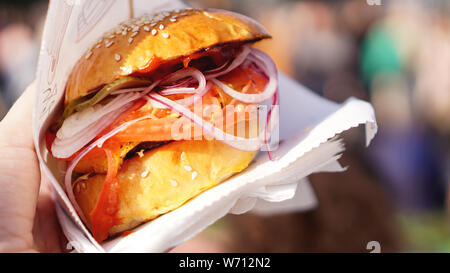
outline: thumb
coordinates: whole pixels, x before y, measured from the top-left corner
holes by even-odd
[[[0,161],[0,249],[3,247],[14,246],[18,248],[24,248],[29,247],[33,244],[32,231],[34,218],[40,183],[40,175],[39,166],[33,143],[32,132],[32,114],[34,94],[34,85],[32,84],[26,90],[9,111],[7,115],[0,123],[0,153],[2,157]]]

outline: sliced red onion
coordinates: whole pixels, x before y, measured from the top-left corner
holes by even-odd
[[[177,88],[173,88],[164,90],[159,92],[160,94],[165,96],[179,94],[193,94],[197,92],[198,88],[188,87],[179,87]]]
[[[157,86],[158,86],[161,81],[162,80],[158,80],[154,82],[154,83],[143,90],[142,93],[144,95],[150,92]]]
[[[65,158],[69,157],[86,145],[115,120],[119,114],[123,112],[131,106],[132,102],[143,96],[141,93],[125,93],[120,95],[119,95],[107,104],[105,105],[98,104],[76,113],[66,119],[57,133],[55,140],[52,145],[52,154],[57,158]]]
[[[190,84],[194,82],[196,80],[192,78],[188,78],[175,84],[167,85],[162,84],[161,87],[163,89],[169,89],[173,88],[182,87]]]
[[[263,70],[265,74],[269,77],[269,81],[266,86],[263,92],[256,94],[248,94],[237,91],[233,89],[224,83],[214,78],[210,79],[218,86],[226,93],[236,99],[243,102],[252,103],[259,103],[264,101],[268,99],[273,96],[276,91],[278,85],[278,81],[277,70],[275,65],[269,56],[262,52],[256,49],[251,49],[251,54],[247,57],[250,59],[261,69]]]
[[[51,147],[53,156],[57,158],[67,158],[71,156],[82,148],[99,134],[119,116],[123,112],[130,107],[131,107],[132,103],[128,103],[117,111],[111,112],[104,116],[95,123],[92,124],[81,131],[77,134],[69,138],[63,139],[56,138]]]
[[[207,133],[212,136],[216,139],[232,147],[240,150],[249,151],[255,151],[259,149],[264,144],[259,137],[246,139],[248,138],[239,137],[226,133],[218,128],[212,124],[204,120],[200,116],[196,115],[188,109],[181,105],[169,99],[157,94],[148,94],[149,97],[158,102],[166,106],[172,110],[178,113],[190,121],[203,129]]]
[[[256,63],[251,60],[253,59],[254,61],[254,58],[250,56],[250,58],[247,58],[245,62],[242,65],[242,66],[250,69],[264,77],[264,78],[268,80],[269,78],[260,67],[255,64]]]
[[[168,75],[162,80],[161,85],[165,85],[178,81],[178,80],[187,78],[188,82],[190,80],[189,78],[191,77],[197,80],[198,82],[201,75],[199,74],[203,74],[197,69],[192,67],[187,67],[179,70]]]
[[[201,126],[200,117],[196,117],[193,113],[183,107],[192,105],[202,98],[207,93],[211,86],[209,82],[206,85],[206,78],[209,78],[225,92],[234,98],[240,101],[250,103],[258,103],[266,100],[273,96],[273,100],[276,104],[276,90],[278,82],[277,77],[277,70],[271,58],[260,50],[254,49],[244,46],[242,50],[234,60],[230,63],[225,64],[218,68],[208,71],[206,76],[198,70],[191,67],[182,69],[171,74],[163,80],[157,81],[145,89],[141,87],[124,89],[115,91],[121,94],[137,90],[142,91],[142,95],[147,94],[161,83],[166,83],[181,80],[179,79],[190,78],[183,81],[161,91],[161,95],[169,95],[185,93],[187,94],[192,93],[196,95],[174,102],[168,99],[158,95],[149,95],[152,103],[156,108],[170,108],[185,116],[193,122],[205,129],[209,133],[215,136],[223,139],[228,138],[235,142],[236,140],[249,142],[248,139],[236,137],[225,133],[208,122],[203,126]],[[77,122],[69,122],[58,131],[56,139],[52,147],[52,151],[56,157],[68,157],[78,150],[95,137],[94,132],[101,132],[100,128],[104,128],[111,123],[114,115],[110,115],[101,122],[94,123],[98,118],[90,118],[91,122],[87,122],[82,118],[76,127]],[[246,94],[235,90],[215,78],[225,74],[242,64],[244,61],[252,63],[249,64],[255,66],[267,76],[269,80],[263,92],[258,94]],[[181,87],[185,84],[189,84],[193,80],[198,80],[198,88],[186,87]],[[102,117],[109,112],[117,109],[111,106],[97,114]],[[80,113],[79,116],[72,117],[73,121],[82,116],[92,117],[93,113]],[[117,96],[117,101],[128,102],[125,98]],[[66,148],[61,151],[59,147],[67,147],[68,145],[70,149]],[[233,142],[233,146],[241,146]],[[268,122],[271,117],[267,116]],[[138,99],[133,97],[131,100]],[[263,135],[267,136],[267,132]],[[72,150],[72,154],[68,155]]]
[[[215,73],[216,69],[211,70],[206,72],[206,79],[210,79],[218,77],[226,74],[239,66],[244,62],[251,50],[248,46],[243,46],[241,51],[234,59],[227,68],[221,71],[216,72]],[[223,66],[219,67],[222,68],[222,67]],[[218,67],[217,70],[219,70]]]
[[[229,60],[220,66],[216,68],[206,71],[204,72],[208,75],[212,75],[214,73],[221,72],[228,66],[232,63],[232,60]]]
[[[197,88],[187,87],[179,87],[167,89],[160,91],[160,94],[164,96],[176,94],[191,93],[198,93],[203,92],[206,85],[206,81],[205,77],[202,72],[194,68],[188,67],[190,68],[184,68],[172,74],[165,81],[177,80],[188,77],[192,77],[194,79],[198,82],[198,86]]]
[[[264,142],[266,146],[269,159],[272,161],[274,160],[272,156],[269,141],[272,132],[276,125],[279,117],[278,98],[278,91],[276,91],[273,96],[272,100],[271,107],[268,112],[266,120],[266,123],[264,137]]]
[[[72,174],[74,169],[80,160],[88,153],[97,146],[97,147],[101,148],[104,142],[113,136],[127,127],[141,120],[151,118],[156,118],[152,115],[147,115],[124,123],[120,125],[103,136],[92,143],[87,147],[81,151],[79,155],[77,155],[73,161],[71,161],[69,165],[65,174],[64,183],[66,191],[68,195],[69,199],[80,216],[80,217],[85,223],[87,222],[85,217],[77,203],[73,192],[72,183]]]
[[[70,138],[86,128],[100,119],[105,115],[118,109],[129,102],[136,100],[142,96],[140,93],[134,92],[136,93],[127,93],[119,95],[104,105],[100,104],[97,104],[82,111],[74,113],[65,120],[61,127],[56,134],[57,138],[61,139],[65,139]]]
[[[159,103],[156,101],[147,96],[144,98],[146,98],[149,103],[150,101],[150,105],[151,104],[153,108],[158,109],[167,109],[169,108],[164,105],[160,103]]]
[[[186,107],[188,107],[196,103],[209,91],[212,86],[212,83],[208,81],[205,87],[202,91],[201,89],[200,92],[186,98],[174,101]]]

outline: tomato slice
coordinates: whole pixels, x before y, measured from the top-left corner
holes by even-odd
[[[248,68],[237,68],[224,75],[218,78],[221,82],[227,83],[237,90],[241,90],[243,92],[251,94],[255,94],[263,92],[268,81],[266,77],[260,74],[252,69]]]
[[[106,154],[108,162],[108,168],[106,177],[98,200],[95,208],[90,213],[92,233],[95,239],[99,242],[101,242],[107,238],[109,233],[109,229],[113,226],[120,223],[120,221],[117,217],[117,213],[119,209],[119,181],[117,177],[118,167],[118,162],[114,159],[112,151],[108,149],[103,149]]]

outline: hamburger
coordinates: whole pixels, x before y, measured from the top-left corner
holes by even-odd
[[[271,59],[263,52],[251,47],[254,42],[271,37],[261,25],[248,17],[227,11],[184,9],[144,16],[123,22],[100,38],[75,64],[66,82],[63,110],[55,119],[46,134],[47,148],[52,157],[67,163],[63,186],[75,208],[98,242],[124,232],[179,207],[199,194],[247,168],[261,147],[265,146],[276,123],[276,114],[273,107],[260,112],[263,106],[277,106],[277,70]]]

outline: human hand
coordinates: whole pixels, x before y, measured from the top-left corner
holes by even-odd
[[[0,123],[0,154],[2,158],[0,162],[0,252],[58,252],[63,249],[64,239],[57,220],[49,184],[45,176],[41,176],[38,159],[33,145],[32,126],[32,114],[35,84],[31,84],[13,106],[5,117]]]

